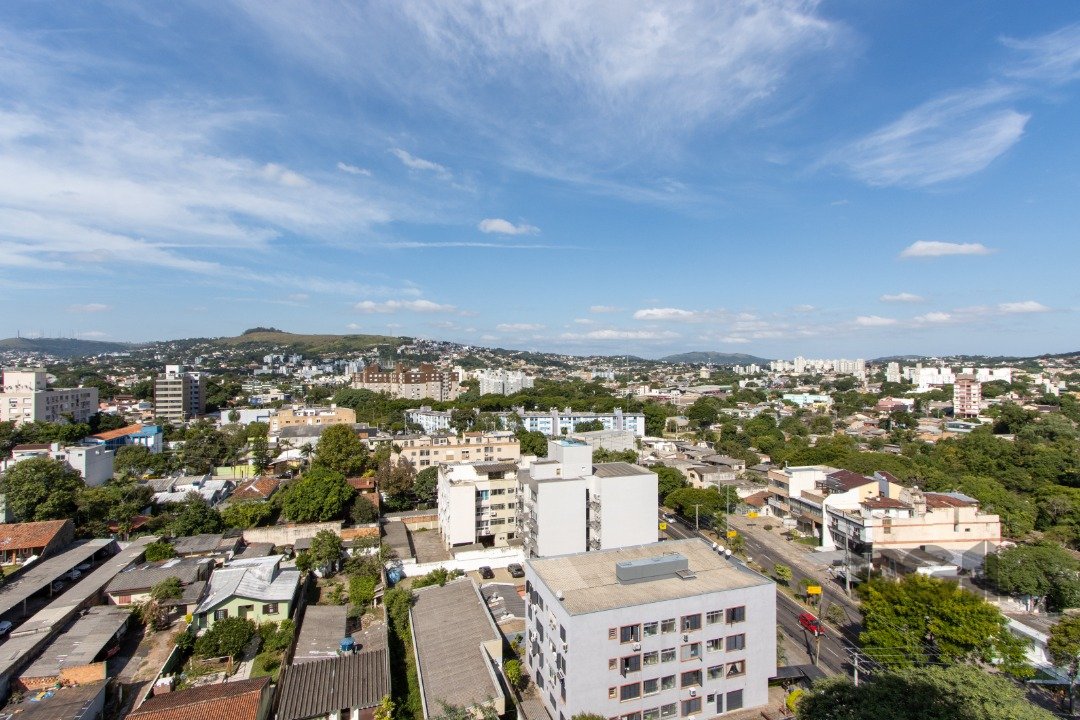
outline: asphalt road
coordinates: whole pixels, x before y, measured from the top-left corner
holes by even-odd
[[[856,631],[851,625],[834,632],[826,632],[820,639],[816,639],[799,624],[798,617],[805,609],[778,587],[777,592],[777,624],[787,638],[804,649],[812,657],[816,657],[820,647],[819,667],[829,674],[850,674],[850,654],[847,649]],[[766,545],[744,535],[746,554],[769,572],[778,560]],[[712,541],[694,530],[692,521],[688,526],[677,520],[668,522],[666,532],[671,539],[683,539],[700,537],[711,543]],[[842,593],[843,590],[825,587],[822,607],[827,607],[831,593]],[[793,568],[792,587],[798,587],[803,575]],[[834,583],[836,581],[812,578],[816,581]]]

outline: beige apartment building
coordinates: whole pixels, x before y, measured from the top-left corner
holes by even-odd
[[[356,414],[354,409],[332,405],[328,407],[309,407],[295,406],[279,409],[269,416],[269,432],[275,434],[285,427],[300,426],[312,426],[356,423]]]
[[[98,390],[94,388],[47,388],[47,372],[40,368],[5,368],[3,372],[2,387],[0,391],[0,421],[11,421],[18,425],[38,421],[56,423],[69,419],[75,423],[87,422],[98,410]]]
[[[385,369],[374,363],[367,366],[359,373],[353,374],[352,387],[356,389],[365,389],[377,392],[385,392],[396,398],[422,400],[428,398],[440,401],[450,401],[456,399],[461,391],[459,374],[455,371],[443,371],[428,363],[422,363],[415,369],[410,369],[403,363],[398,362],[392,369]]]
[[[977,417],[982,409],[981,384],[974,374],[962,373],[956,375],[953,387],[953,403],[954,417]]]
[[[415,468],[420,469],[445,463],[485,461],[499,461],[518,462],[520,458],[520,443],[512,432],[492,432],[488,433],[472,432],[459,437],[455,435],[412,435],[392,438],[392,443],[401,449],[396,458],[408,460]]]
[[[206,401],[206,373],[188,372],[181,365],[167,365],[164,372],[155,379],[155,413],[157,417],[173,424],[181,424],[204,414]]]

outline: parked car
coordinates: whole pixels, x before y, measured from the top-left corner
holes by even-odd
[[[84,562],[76,566],[76,570],[81,572],[85,572],[93,568],[92,564],[88,562]]]
[[[479,574],[482,579],[494,579],[494,573],[492,569],[488,566],[481,566],[478,570]]]
[[[802,612],[798,618],[799,624],[807,631],[816,636],[825,635],[825,630],[819,619],[811,613],[807,612]]]
[[[68,573],[68,577],[72,580],[76,580],[81,578],[82,574],[77,568],[72,570]]]
[[[512,578],[521,578],[525,577],[525,573],[521,565],[516,563],[508,564],[507,570]]]
[[[65,583],[61,580],[57,580],[52,583],[51,588],[54,593],[61,591],[65,587]]]
[[[0,636],[7,634],[11,630],[13,626],[12,621],[4,620],[0,622]]]

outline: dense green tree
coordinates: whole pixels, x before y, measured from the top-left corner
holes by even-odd
[[[223,464],[230,458],[230,450],[228,441],[224,433],[218,430],[210,423],[206,421],[200,421],[189,427],[185,435],[184,443],[180,453],[181,461],[188,472],[194,474],[203,474],[211,472],[214,468]]]
[[[876,673],[857,687],[846,678],[831,678],[815,683],[811,691],[800,697],[797,706],[798,720],[932,720],[1051,720],[1054,715],[1028,701],[1020,688],[1002,676],[988,673],[977,667],[958,665],[947,667],[926,666]]]
[[[1075,697],[1073,691],[1080,668],[1080,616],[1072,615],[1066,615],[1052,627],[1047,644],[1047,649],[1051,659],[1057,667],[1066,669],[1072,682],[1069,689],[1070,715],[1072,715],[1075,703]]]
[[[157,541],[146,546],[144,550],[144,557],[147,562],[156,562],[172,558],[176,556],[175,550],[172,544],[165,541]]]
[[[367,466],[368,458],[367,448],[349,424],[337,424],[329,427],[324,430],[315,449],[312,467],[322,468],[349,477],[361,475]]]
[[[257,473],[265,473],[271,464],[271,459],[267,437],[265,436],[255,436],[250,440],[251,463]]]
[[[247,529],[257,527],[269,521],[274,512],[272,503],[268,501],[244,501],[229,504],[221,512],[221,518],[225,525],[232,528]]]
[[[357,494],[350,509],[350,516],[353,522],[357,524],[367,524],[376,522],[379,517],[379,511],[374,502],[366,496],[362,494]]]
[[[620,462],[633,464],[637,462],[638,456],[636,450],[615,451],[602,448],[596,448],[592,454],[592,462],[597,463]]]
[[[985,564],[987,576],[1002,592],[1019,595],[1027,595],[1046,599],[1051,609],[1058,610],[1080,606],[1080,562],[1063,548],[1055,543],[1045,541],[1030,545],[1019,545],[1001,550],[987,556]]]
[[[310,552],[312,560],[316,567],[328,568],[332,573],[336,571],[340,563],[343,549],[343,544],[340,536],[329,530],[320,530],[312,540]]]
[[[196,640],[195,647],[195,654],[203,658],[225,656],[234,657],[243,651],[257,630],[255,623],[247,619],[236,617],[228,617],[215,622],[211,628]]]
[[[602,421],[598,419],[588,421],[575,423],[574,428],[575,433],[596,431],[600,431],[604,429],[604,425]]]
[[[200,495],[192,490],[187,496],[183,502],[167,504],[164,511],[157,519],[163,529],[172,537],[179,537],[220,532],[224,526],[220,513],[215,509]]]
[[[381,492],[385,493],[388,507],[393,511],[412,509],[416,505],[416,500],[413,494],[417,474],[414,467],[410,461],[403,457],[399,457],[398,461],[394,462],[389,459],[381,463],[376,473],[376,481]]]
[[[119,477],[142,478],[152,466],[153,455],[148,447],[141,445],[130,445],[119,448],[114,454],[114,477]]]
[[[725,485],[718,488],[714,486],[702,489],[689,487],[676,490],[665,497],[664,505],[689,518],[695,518],[695,513],[700,520],[702,527],[707,527],[712,524],[711,518],[718,513],[726,512],[730,508],[733,512],[738,508],[740,500],[734,487]]]
[[[287,485],[283,492],[282,501],[283,514],[289,521],[302,523],[331,520],[343,517],[354,492],[341,473],[319,467],[311,470]]]
[[[115,522],[120,535],[125,538],[130,531],[132,519],[149,507],[152,501],[153,490],[146,485],[122,477],[96,487],[83,487],[79,489],[76,501],[77,509],[74,518],[78,534],[83,537],[106,537],[110,535],[109,524]]]
[[[686,476],[676,468],[660,465],[650,468],[658,475],[658,501],[662,503],[666,497],[677,490],[688,487],[688,482]]]
[[[717,422],[719,415],[718,404],[715,398],[707,397],[701,397],[688,407],[686,414],[687,418],[698,427],[707,427]]]
[[[526,431],[519,429],[516,434],[520,444],[520,450],[522,455],[534,455],[538,457],[547,457],[547,445],[548,439],[543,433],[536,431]]]
[[[36,457],[19,462],[0,475],[0,493],[4,496],[7,509],[18,522],[38,521],[70,518],[76,513],[78,492],[85,486],[81,475],[65,463],[48,457]]]
[[[449,570],[443,567],[439,567],[412,581],[412,589],[418,589],[424,587],[436,585],[443,586],[449,581],[463,575],[462,571],[457,569]]]
[[[999,663],[1003,669],[1016,674],[1028,672],[1024,655],[1026,642],[1011,633],[1006,619],[999,610],[975,594],[958,586],[955,582],[915,574],[897,580],[873,579],[859,587],[864,626],[859,638],[865,653],[887,667],[907,667],[938,662],[948,664],[967,662]]]
[[[427,467],[418,472],[413,484],[413,494],[418,504],[422,504],[430,506],[434,505],[437,501],[438,467]]]

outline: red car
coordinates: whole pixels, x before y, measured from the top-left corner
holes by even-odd
[[[824,635],[825,631],[824,627],[816,616],[808,612],[803,612],[798,616],[799,623],[806,631],[811,632],[814,636]]]

